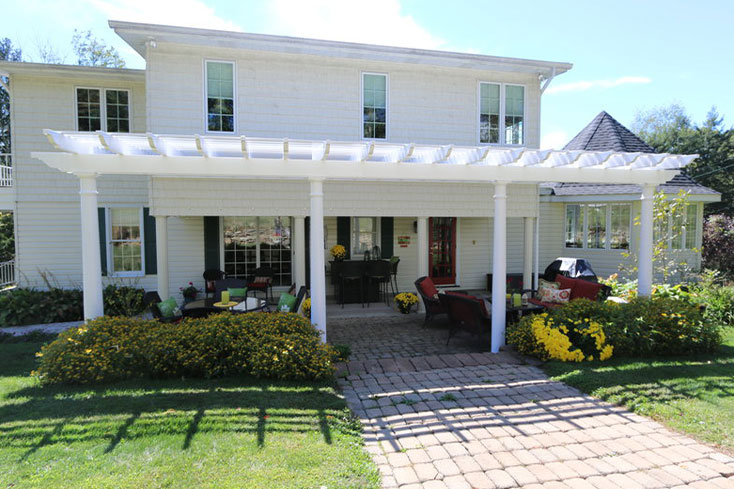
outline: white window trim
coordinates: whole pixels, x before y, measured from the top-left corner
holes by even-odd
[[[701,216],[699,216],[699,207],[698,203],[688,203],[684,212],[682,220],[682,230],[680,238],[681,242],[681,248],[673,248],[672,243],[673,220],[671,216],[667,216],[667,238],[666,249],[674,251],[692,251],[698,247],[699,227],[699,223],[701,220]],[[686,241],[688,229],[688,206],[696,206],[696,224],[694,227],[694,247],[689,249],[686,245]]]
[[[384,141],[386,142],[390,140],[391,113],[390,102],[390,78],[388,73],[378,72],[362,71],[360,75],[360,96],[359,119],[360,122],[359,127],[361,140],[368,141]],[[364,83],[365,75],[369,75],[384,76],[386,81],[386,95],[385,106],[386,104],[385,138],[368,138],[364,137]]]
[[[362,218],[367,218],[374,219],[376,228],[375,233],[375,245],[379,246],[382,250],[381,241],[381,230],[382,226],[381,221],[382,218],[379,216],[352,216],[350,219],[350,256],[352,260],[356,257],[363,258],[365,253],[354,253],[355,243],[354,241],[355,237],[355,219]]]
[[[106,95],[107,91],[125,91],[128,95],[128,107],[129,133],[133,133],[133,108],[131,92],[130,88],[124,88],[106,87],[80,86],[73,86],[74,118],[74,126],[77,131],[79,131],[79,125],[77,89],[81,89],[96,90],[100,91],[100,116],[101,118],[100,131],[107,131],[107,112]]]
[[[228,135],[233,135],[238,133],[238,114],[237,103],[238,99],[237,80],[237,66],[236,61],[208,58],[204,58],[202,62],[202,69],[203,81],[202,85],[203,91],[202,95],[203,101],[203,132],[207,134]],[[218,63],[231,64],[233,68],[233,131],[212,131],[208,130],[208,87],[207,62]]]
[[[528,87],[524,84],[498,82],[483,80],[479,80],[477,84],[476,107],[476,114],[475,118],[476,128],[476,140],[478,145],[495,146],[524,147],[527,145],[527,124],[528,118],[527,113]],[[482,84],[500,85],[500,98],[499,131],[500,140],[496,143],[491,143],[481,142],[481,88]],[[506,86],[515,86],[522,87],[524,95],[523,106],[523,142],[520,144],[514,144],[506,143],[505,138],[506,90]]]
[[[141,277],[145,276],[146,265],[145,252],[145,235],[144,208],[136,205],[117,205],[105,207],[105,240],[107,267],[107,275],[110,277]],[[141,251],[141,271],[120,272],[114,271],[114,265],[112,251],[111,209],[115,208],[139,208],[139,214],[140,235]]]
[[[257,238],[256,243],[256,268],[261,267],[260,244],[260,224],[259,217],[278,217],[276,216],[219,216],[219,232],[220,270],[224,271],[225,267],[224,231],[223,221],[224,217],[255,217],[256,221],[256,234]],[[294,250],[295,216],[284,216],[279,217],[289,217],[291,221],[291,247],[290,251],[291,269],[291,279],[292,281],[295,273],[294,266],[293,268],[295,257]],[[280,290],[279,288],[286,290],[290,287],[288,286],[277,286],[273,285],[274,290]]]
[[[632,231],[634,218],[632,204],[624,202],[580,202],[576,203],[566,203],[564,206],[563,249],[568,250],[608,251],[621,252],[630,250],[632,246]],[[612,223],[611,218],[611,210],[613,205],[625,205],[629,207],[630,213],[628,234],[629,238],[628,248],[611,248],[610,232]],[[589,205],[606,205],[605,226],[605,246],[602,248],[592,248],[588,246],[588,214],[587,210]],[[566,224],[567,226],[567,208],[572,205],[576,205],[580,206],[582,214],[582,247],[568,247],[566,239],[567,233]]]

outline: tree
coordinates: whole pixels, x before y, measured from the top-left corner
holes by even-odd
[[[705,221],[703,227],[703,240],[702,267],[717,270],[725,277],[729,279],[734,279],[734,247],[734,218],[723,215],[711,215]]]
[[[125,68],[125,62],[114,47],[108,46],[102,41],[93,36],[91,30],[84,32],[75,30],[72,39],[72,46],[77,58],[78,65],[91,66],[97,66],[115,68]]]
[[[722,194],[722,202],[709,204],[705,208],[707,214],[724,213],[734,217],[734,128],[725,128],[723,120],[714,107],[710,110],[704,122],[700,125],[693,124],[683,107],[678,104],[672,104],[666,107],[660,107],[644,112],[637,112],[631,129],[658,152],[685,154],[700,154],[699,158],[685,169],[686,173],[703,185],[710,187]]]
[[[11,153],[10,103],[9,94],[2,88],[0,88],[0,153]],[[0,40],[0,60],[17,61],[21,61],[22,57],[21,49],[14,47],[11,40],[6,37]],[[9,79],[6,77],[0,77],[3,83],[7,86],[9,85]]]
[[[8,261],[14,259],[15,249],[14,231],[13,212],[0,212],[0,262]]]

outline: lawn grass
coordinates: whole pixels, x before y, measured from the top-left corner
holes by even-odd
[[[604,363],[594,362],[579,364],[552,362],[546,363],[545,370],[553,378],[570,384],[585,392],[613,403],[623,405],[633,411],[653,418],[676,430],[687,433],[700,440],[713,444],[726,451],[734,454],[734,328],[728,328],[724,333],[724,343],[718,354],[693,357],[670,357],[645,360],[633,359],[612,359]]]
[[[245,378],[208,380],[131,381],[97,388],[81,387],[42,388],[29,375],[41,344],[37,343],[0,343],[0,488],[259,488],[379,488],[379,474],[362,446],[358,423],[351,418],[344,402],[328,384],[261,381]]]

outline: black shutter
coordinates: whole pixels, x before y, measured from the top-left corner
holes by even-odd
[[[155,217],[150,215],[150,211],[148,207],[143,207],[143,214],[144,238],[145,268],[145,275],[153,275],[157,274],[157,261],[156,238],[156,224]]]
[[[219,252],[220,254],[219,231],[219,216],[204,216],[204,234],[205,270],[214,269],[219,270],[221,266]]]
[[[351,217],[337,217],[337,243],[345,247],[347,260],[350,256],[351,240]]]
[[[100,255],[102,276],[107,276],[107,267],[106,224],[106,215],[105,208],[98,208],[99,237]]]
[[[381,248],[382,258],[389,259],[393,254],[394,228],[394,217],[381,217]]]

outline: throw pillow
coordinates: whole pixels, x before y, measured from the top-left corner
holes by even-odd
[[[293,310],[297,299],[296,296],[287,293],[283,293],[280,297],[277,307],[277,311],[284,312],[297,312]]]
[[[544,296],[541,296],[541,301],[549,303],[567,303],[570,299],[571,293],[571,289],[545,289],[545,293]]]
[[[230,298],[238,297],[236,298],[245,298],[247,294],[247,289],[246,287],[244,288],[229,288],[226,290],[230,293]]]
[[[543,279],[539,279],[538,290],[538,297],[542,296],[544,288],[545,289],[554,289],[556,290],[560,288],[560,286],[558,282],[553,282],[547,281]]]
[[[426,296],[431,298],[438,299],[438,291],[431,279],[425,278],[419,285],[422,291]]]
[[[170,297],[170,298],[157,304],[157,306],[163,318],[171,318],[175,316],[175,312],[178,307],[177,303],[174,297]]]

